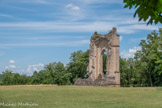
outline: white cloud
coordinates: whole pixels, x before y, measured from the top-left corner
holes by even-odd
[[[12,36],[7,37],[9,36],[3,37],[0,38],[3,39],[7,40],[5,39],[10,40],[17,40],[19,43],[20,41],[24,43],[28,41],[32,41],[30,42],[34,41],[36,42],[37,41],[41,41],[45,42],[51,40],[49,41],[63,40],[69,39],[70,40],[77,39],[82,40],[80,39],[84,39],[87,37],[85,36],[78,35],[72,36],[57,36],[59,35],[55,36],[56,35],[51,36],[47,36],[43,35],[45,36],[31,36],[33,37],[29,36],[14,36],[10,37]],[[5,55],[3,54],[5,53],[0,51],[0,56]]]
[[[117,3],[122,4],[123,3],[122,0],[80,0],[80,1],[88,4],[99,3],[110,3],[108,4]]]
[[[5,18],[17,20],[22,20],[23,18],[16,17],[12,15],[8,14],[4,14],[0,13],[0,17],[4,18],[3,17]]]
[[[13,69],[17,67],[16,66],[12,64],[12,65],[5,66],[6,69],[11,69],[9,68]],[[12,62],[13,62],[13,61],[12,60]]]
[[[50,43],[52,42],[44,43],[46,42],[39,43],[41,42],[37,43],[36,42],[30,43],[12,43],[0,44],[1,47],[29,47],[33,46],[31,47],[36,46],[34,47],[41,46],[54,46],[52,47],[57,46],[81,46],[87,44],[89,44],[89,40],[82,40],[78,41],[66,41],[58,42],[52,43],[54,42]]]
[[[120,42],[123,38],[123,36],[120,36]]]
[[[27,72],[30,73],[31,73],[31,65],[28,65]]]
[[[40,63],[40,64],[31,65],[34,67],[43,67],[45,65],[43,64]]]
[[[33,70],[38,72],[40,70],[36,67],[33,67]]]
[[[6,14],[0,14],[0,17],[12,18],[16,18],[16,17]]]
[[[118,22],[114,21],[114,22],[109,21],[105,21],[97,22],[99,21],[91,22],[68,22],[64,21],[60,22],[56,21],[58,22],[27,22],[9,23],[0,23],[0,28],[4,28],[12,30],[12,29],[17,30],[28,30],[33,31],[38,30],[40,32],[44,32],[42,31],[49,32],[83,32],[92,32],[96,31],[101,32],[105,32],[112,29],[113,26],[117,27],[119,33],[127,34],[131,34],[137,32],[141,30],[158,30],[158,26],[155,26],[151,25],[147,26],[146,24],[134,24],[124,25],[120,25],[120,22]]]
[[[8,62],[12,64],[16,62],[14,60],[10,60],[10,61]]]
[[[14,65],[10,65],[5,67],[6,68],[13,68],[13,69],[17,67]]]
[[[9,68],[16,68],[16,66],[14,65],[9,65]]]
[[[27,72],[31,74],[33,71],[40,71],[40,68],[41,70],[44,66],[44,64],[39,63],[41,64],[28,65]]]
[[[126,51],[121,52],[121,56],[125,58],[133,58],[135,53],[137,52],[135,51],[142,49],[139,47],[136,47],[132,48]]]
[[[47,1],[43,0],[35,0],[35,2],[43,4],[49,4]]]
[[[9,69],[9,66],[5,66],[5,69]]]
[[[29,3],[34,3],[45,4],[49,4],[51,3],[47,2],[47,0],[23,0],[19,1],[16,2],[20,2]]]
[[[66,4],[66,8],[68,8],[74,10],[80,10],[80,7],[72,4],[68,4],[67,6]]]

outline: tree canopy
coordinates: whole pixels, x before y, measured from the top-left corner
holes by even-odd
[[[146,82],[151,86],[156,85],[160,85],[158,84],[162,85],[162,29],[159,29],[159,33],[158,33],[154,31],[150,34],[149,33],[146,40],[141,40],[140,44],[141,48],[141,50],[137,51],[135,55],[135,59],[137,63],[135,64],[139,64],[140,68],[138,69],[140,69],[140,73],[144,74],[145,79],[147,79]]]
[[[87,73],[87,68],[89,61],[89,50],[88,50],[84,52],[80,50],[76,52],[74,52],[72,53],[70,59],[70,61],[67,65],[67,72],[71,73],[72,77],[71,78],[71,82],[74,83],[77,78],[86,78],[87,76],[86,77]]]
[[[157,24],[158,23],[162,23],[162,0],[124,0],[124,3],[126,3],[124,7],[127,8],[132,9],[130,8],[135,8],[136,10],[134,14],[134,16],[135,18],[138,14],[139,20],[140,21],[142,20],[147,21],[147,24],[151,24],[153,23]]]

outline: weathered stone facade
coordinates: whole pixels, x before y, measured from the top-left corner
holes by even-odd
[[[113,28],[111,32],[107,34],[103,35],[95,33],[91,38],[90,43],[90,45],[89,64],[87,68],[88,74],[88,79],[78,79],[75,83],[75,85],[89,85],[106,86],[120,86],[120,80],[119,63],[119,36],[117,33],[117,32],[116,28]],[[106,66],[106,75],[103,74],[103,55],[105,51],[107,53]]]

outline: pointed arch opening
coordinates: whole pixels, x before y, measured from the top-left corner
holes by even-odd
[[[102,74],[105,76],[107,72],[107,55],[108,55],[106,50],[103,50],[102,53]]]

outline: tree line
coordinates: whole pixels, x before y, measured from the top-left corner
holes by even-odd
[[[162,27],[161,29],[160,27],[159,32],[154,31],[151,33],[147,35],[147,39],[141,41],[139,45],[142,48],[139,50],[134,54],[134,58],[128,58],[128,59],[120,57],[120,66],[121,82],[121,86],[162,86]],[[70,62],[65,66],[63,63],[59,62],[50,63],[44,67],[44,69],[39,71],[39,72],[35,71],[32,76],[22,75],[18,73],[13,73],[12,71],[8,70],[4,71],[0,77],[0,84],[3,85],[8,85],[29,84],[50,84],[67,85],[74,84],[75,80],[78,78],[86,78],[88,77],[87,72],[86,70],[89,62],[89,50],[88,50],[84,52],[80,50],[79,51],[73,52],[70,57]],[[103,62],[107,61],[106,60],[106,55],[104,55],[103,58]],[[106,66],[104,64],[103,66],[103,70],[105,70]]]
[[[35,70],[32,76],[22,75],[18,74],[20,73],[16,73],[10,70],[5,70],[4,73],[3,71],[1,76],[0,74],[0,85],[16,85],[33,84],[51,84],[66,85],[73,84],[77,78],[86,78],[86,69],[88,65],[89,57],[89,50],[88,50],[84,52],[80,50],[76,52],[71,53],[70,61],[65,67],[64,64],[60,62],[56,62],[50,63],[43,68],[45,69],[38,71],[40,72],[36,71]]]
[[[141,50],[139,50],[135,53],[134,58],[125,59],[121,58],[120,59],[120,63],[121,81],[121,85],[128,85],[126,86],[134,85],[143,86],[141,85],[148,86],[162,86],[162,28],[160,28],[158,33],[155,31],[154,31],[150,34],[147,35],[147,39],[145,40],[141,40],[140,44]]]

